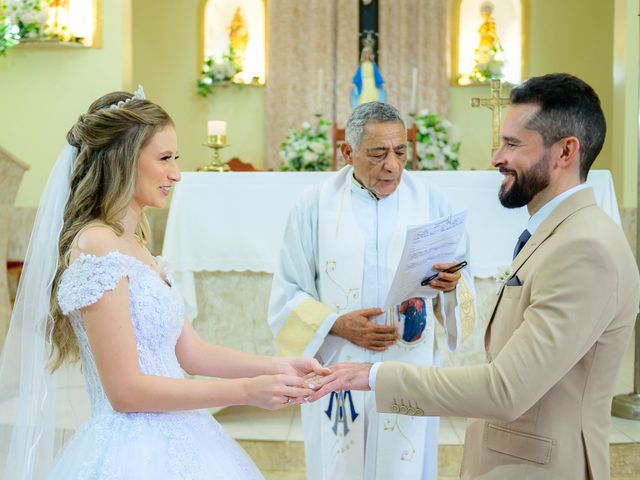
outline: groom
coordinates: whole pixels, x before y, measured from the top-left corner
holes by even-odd
[[[586,82],[567,74],[554,74],[532,78],[512,91],[510,107],[501,130],[502,145],[491,160],[504,176],[498,198],[506,208],[527,207],[531,217],[515,248],[511,275],[500,290],[484,337],[489,363],[467,367],[433,368],[390,362],[371,364],[337,364],[330,368],[335,372],[319,381],[313,400],[333,390],[375,390],[377,411],[407,413],[411,415],[450,415],[476,418],[468,423],[461,479],[493,480],[524,478],[528,480],[609,479],[608,435],[612,394],[620,362],[628,342],[638,310],[640,286],[636,262],[621,229],[596,205],[593,191],[583,183],[604,141],[606,127],[598,96]]]

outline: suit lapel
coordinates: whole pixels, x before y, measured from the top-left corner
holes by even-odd
[[[592,187],[580,190],[561,202],[543,222],[536,230],[529,240],[513,261],[510,278],[514,276],[540,246],[543,242],[547,240],[558,227],[561,224],[568,218],[580,210],[587,207],[596,205],[595,197]],[[496,311],[502,297],[504,284],[500,289],[496,300],[491,311],[490,318],[485,331],[485,348],[488,348],[489,331]]]

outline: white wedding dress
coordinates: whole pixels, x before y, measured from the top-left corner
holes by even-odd
[[[112,290],[126,277],[129,282],[130,313],[136,339],[140,371],[149,375],[182,378],[183,374],[175,354],[175,346],[181,332],[184,316],[183,300],[171,283],[168,273],[163,271],[164,279],[147,265],[136,258],[116,252],[100,257],[82,254],[62,275],[58,292],[59,305],[65,315],[69,315],[79,344],[84,377],[91,404],[92,415],[61,452],[48,476],[47,480],[161,480],[262,479],[260,472],[240,446],[228,435],[207,411],[186,411],[159,413],[120,413],[113,410],[101,384],[81,316],[80,309],[97,302],[106,291]]]

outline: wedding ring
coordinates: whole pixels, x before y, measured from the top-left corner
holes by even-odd
[[[287,399],[285,403],[288,404],[290,404],[292,400],[291,397],[287,397]]]

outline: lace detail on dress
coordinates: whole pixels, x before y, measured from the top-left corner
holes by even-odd
[[[98,301],[106,291],[113,290],[127,273],[127,257],[117,252],[112,252],[103,257],[81,254],[73,264],[63,272],[57,294],[59,306],[63,314],[67,315],[72,311],[86,307]]]
[[[81,254],[75,262],[63,273],[57,295],[61,310],[68,315],[77,337],[84,371],[85,381],[91,402],[93,415],[107,411],[113,411],[102,388],[82,319],[80,310],[98,301],[106,291],[113,290],[124,277],[128,277],[128,283],[131,320],[136,339],[140,371],[145,374],[181,378],[183,374],[175,354],[175,346],[183,326],[184,308],[182,299],[177,291],[173,289],[153,270],[145,263],[134,257],[115,252],[102,256]]]
[[[91,403],[92,417],[77,433],[65,450],[48,478],[58,480],[123,480],[133,478],[140,480],[207,480],[213,475],[221,479],[257,479],[262,477],[245,453],[206,412],[194,411],[148,413],[122,413],[114,411],[104,392],[91,350],[80,310],[98,301],[106,292],[115,288],[124,277],[128,277],[129,310],[136,341],[139,367],[142,374],[167,377],[182,378],[183,374],[174,350],[184,323],[184,303],[177,290],[171,287],[171,279],[166,262],[157,258],[162,276],[137,258],[115,252],[100,257],[83,254],[63,273],[57,295],[61,310],[69,317],[78,341],[86,386]]]

